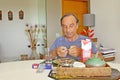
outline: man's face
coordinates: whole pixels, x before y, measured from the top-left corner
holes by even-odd
[[[76,32],[78,28],[78,24],[76,23],[76,19],[72,16],[67,16],[63,18],[62,23],[62,27],[64,34],[66,37],[67,38],[73,38],[77,33]]]

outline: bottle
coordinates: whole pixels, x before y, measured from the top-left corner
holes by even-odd
[[[51,54],[49,52],[49,48],[46,48],[45,51],[45,69],[52,69],[52,61]]]

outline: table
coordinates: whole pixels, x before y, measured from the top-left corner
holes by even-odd
[[[49,79],[48,75],[50,71],[51,70],[44,70],[44,72],[40,73],[36,73],[36,70],[38,69],[32,69],[32,64],[37,63],[39,63],[43,61],[44,60],[27,60],[25,61],[20,61],[10,62],[0,63],[0,80],[54,80],[50,78]]]
[[[28,60],[24,61],[20,61],[10,62],[0,63],[0,80],[54,80],[48,77],[48,75],[50,70],[44,70],[44,72],[40,73],[36,73],[36,69],[32,69],[32,64],[37,63],[39,63],[43,61],[44,60]],[[113,68],[115,68],[119,70],[120,72],[120,64],[110,62],[106,62]]]

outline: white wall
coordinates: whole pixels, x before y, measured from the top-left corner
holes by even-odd
[[[24,30],[25,32],[25,24],[27,23],[34,24],[32,25],[37,24],[38,24],[38,1],[36,0],[0,0],[0,10],[2,10],[3,14],[2,13],[3,17],[3,18],[0,22],[0,59],[3,59],[13,57],[18,57],[21,55],[19,54],[27,53],[29,54],[30,53],[30,49],[27,46],[29,43],[27,39],[27,35],[26,37]],[[18,13],[21,9],[23,10],[25,15],[23,20],[20,20],[18,17]],[[7,15],[9,14],[7,14],[10,9],[13,13],[13,20],[11,21],[8,20],[8,16]]]
[[[38,18],[39,16],[38,20],[39,24],[47,26],[46,25],[46,0],[38,0]]]
[[[106,47],[111,47],[116,49],[117,51],[117,55],[120,55],[120,35],[119,37],[120,31],[120,0],[91,0],[91,13],[94,13],[96,17],[95,33],[98,38],[100,42],[101,43]],[[116,57],[119,58],[119,56]]]
[[[50,47],[58,35],[61,35],[62,32],[60,23],[60,19],[62,15],[62,6],[61,1],[63,0],[46,0],[47,4],[46,2],[47,8],[47,37],[48,47]]]

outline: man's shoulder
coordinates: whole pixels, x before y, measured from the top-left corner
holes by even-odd
[[[64,39],[66,37],[63,36],[61,36],[56,39]]]
[[[65,37],[63,36],[61,36],[57,38],[56,41],[60,41],[65,40]]]

